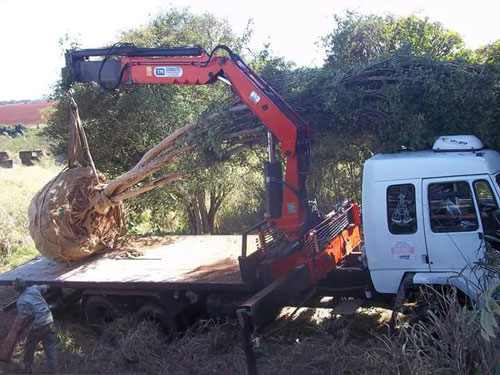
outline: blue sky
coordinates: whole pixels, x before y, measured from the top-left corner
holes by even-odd
[[[415,13],[443,23],[445,27],[460,32],[468,46],[472,48],[487,44],[500,38],[500,24],[498,20],[500,1],[486,0],[467,1],[431,0],[348,0],[268,1],[261,0],[243,1],[227,0],[173,0],[169,1],[151,0],[87,0],[83,1],[63,0],[0,0],[0,44],[2,51],[0,62],[0,100],[37,99],[49,94],[64,62],[58,42],[65,34],[80,41],[83,47],[96,47],[105,46],[117,40],[118,32],[146,24],[150,17],[160,11],[175,7],[188,7],[195,13],[209,12],[221,18],[227,18],[237,32],[242,32],[249,19],[253,19],[255,32],[252,43],[256,49],[269,41],[274,52],[294,61],[299,65],[320,65],[324,57],[322,49],[318,45],[319,40],[333,28],[333,14],[342,14],[347,9],[365,13],[406,15]]]

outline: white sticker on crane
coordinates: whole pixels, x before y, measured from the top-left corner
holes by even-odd
[[[415,255],[415,250],[413,245],[411,242],[407,241],[399,240],[401,241],[396,241],[392,243],[391,250],[391,252],[393,259],[406,260],[410,260],[414,259]]]
[[[174,78],[178,78],[182,76],[183,74],[183,70],[181,67],[175,66],[159,66],[154,68],[154,75],[157,77]]]
[[[254,104],[258,104],[258,103],[261,99],[260,95],[255,91],[252,91],[249,96],[249,98]]]

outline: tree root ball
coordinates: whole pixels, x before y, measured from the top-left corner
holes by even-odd
[[[29,209],[29,230],[37,248],[41,254],[50,259],[62,261],[73,261],[82,259],[99,252],[116,247],[120,239],[125,233],[125,220],[122,204],[112,204],[109,200],[103,204],[102,188],[106,185],[101,182],[106,182],[104,176],[98,175],[101,183],[99,185],[90,167],[75,167],[62,172],[41,189],[32,199]]]

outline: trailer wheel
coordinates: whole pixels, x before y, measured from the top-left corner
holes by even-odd
[[[87,324],[97,333],[100,334],[103,332],[106,325],[107,324],[113,321],[118,317],[118,313],[115,306],[109,300],[102,296],[91,296],[87,301],[85,305],[85,316]]]
[[[139,309],[138,314],[138,318],[143,321],[154,322],[160,328],[161,332],[165,334],[168,340],[172,339],[179,331],[179,324],[175,318],[161,307],[153,303],[147,303]]]

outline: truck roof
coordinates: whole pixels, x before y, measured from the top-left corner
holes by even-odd
[[[404,151],[399,153],[389,154],[378,154],[369,159],[365,163],[363,180],[368,182],[409,179],[457,176],[481,174],[495,174],[500,171],[500,153],[494,150],[487,150],[483,149],[478,151],[463,151],[437,152],[432,150],[420,151]]]

